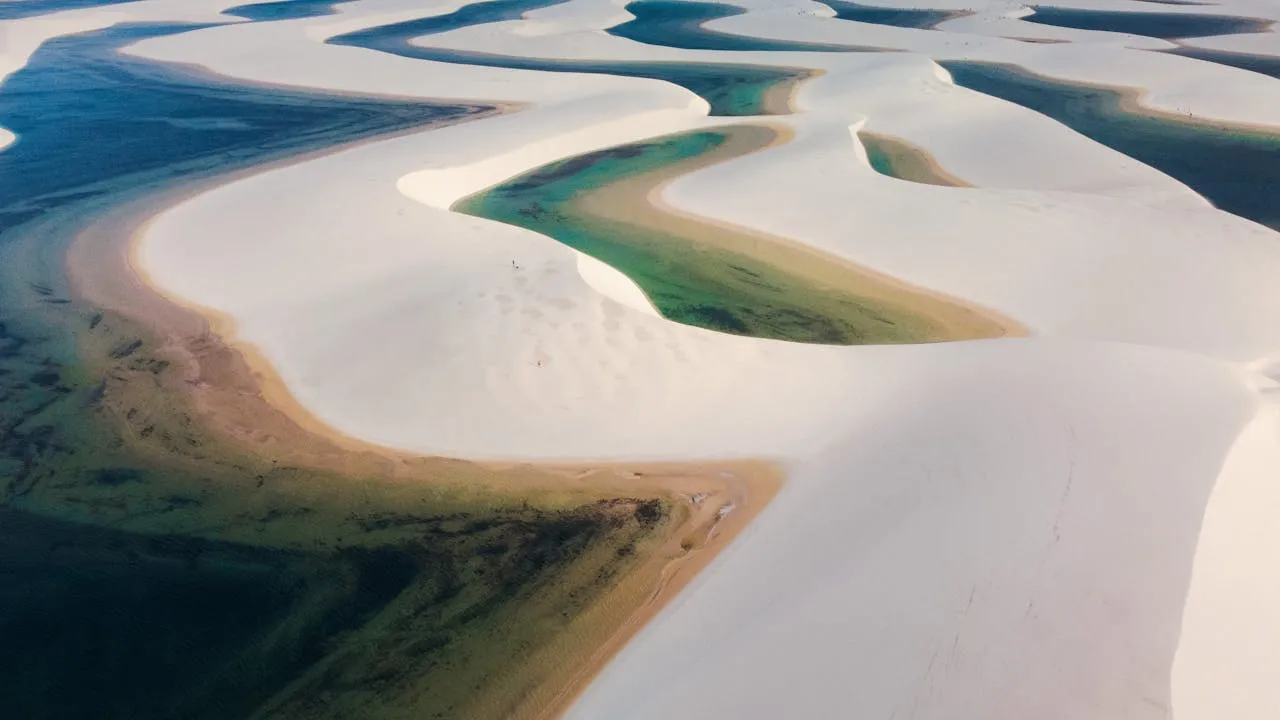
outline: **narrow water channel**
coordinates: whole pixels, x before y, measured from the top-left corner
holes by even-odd
[[[1195,47],[1183,46],[1166,52],[1177,55],[1238,68],[1280,79],[1280,57],[1214,50]]]
[[[1033,6],[1034,13],[1020,19],[1032,23],[1076,29],[1115,32],[1168,40],[1219,35],[1264,32],[1273,24],[1269,20],[1243,17],[1188,13],[1133,12],[1092,10],[1038,6]]]
[[[969,322],[968,315],[944,300],[917,293],[857,269],[835,257],[782,240],[672,214],[649,204],[649,197],[663,182],[707,163],[727,160],[768,146],[777,139],[776,131],[760,126],[733,126],[680,134],[612,148],[553,163],[461,201],[454,210],[539,231],[617,268],[636,282],[663,315],[678,322],[734,334],[810,343],[853,344],[924,342],[1001,334],[995,323]]]
[[[333,13],[335,6],[352,0],[279,0],[271,2],[262,2],[237,6],[224,10],[223,14],[256,21],[285,20],[325,16]]]
[[[861,4],[845,0],[822,0],[823,4],[827,5],[835,11],[837,19],[889,26],[917,29],[932,29],[940,23],[965,15],[966,11],[879,7]]]
[[[610,34],[648,44],[683,49],[701,50],[835,52],[874,51],[879,49],[821,43],[759,38],[716,31],[704,27],[710,21],[743,14],[745,10],[736,6],[718,3],[676,0],[637,0],[626,5],[626,9],[635,16],[632,20],[607,29]]]
[[[1165,173],[1186,184],[1221,209],[1280,230],[1280,203],[1275,203],[1275,188],[1280,187],[1280,134],[1129,110],[1122,91],[1049,79],[1011,66],[982,63],[942,61],[958,85],[1018,104],[1044,114],[1101,143]]]
[[[405,57],[442,62],[504,68],[562,72],[606,74],[657,79],[679,85],[704,98],[711,107],[710,114],[717,116],[744,116],[789,113],[788,101],[794,85],[813,74],[804,69],[709,63],[575,61],[571,60],[532,58],[423,47],[411,44],[412,39],[479,24],[516,19],[528,11],[560,3],[565,0],[493,0],[464,7],[452,13],[366,29],[330,38],[328,42],[377,50]]]

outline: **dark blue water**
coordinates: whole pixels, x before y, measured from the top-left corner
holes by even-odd
[[[1234,67],[1280,79],[1280,57],[1247,54],[1189,47],[1181,47],[1166,52],[1196,59]]]
[[[470,4],[450,13],[412,20],[383,27],[396,28],[396,34],[405,37],[426,36],[483,24],[519,19],[525,12],[561,4],[568,0],[490,0]],[[333,38],[329,41],[338,44],[356,44],[360,38],[381,36],[382,27],[369,29]]]
[[[757,38],[713,31],[705,28],[703,24],[712,20],[743,14],[745,10],[734,6],[716,3],[663,0],[639,0],[625,6],[636,18],[607,30],[610,34],[648,44],[683,49],[737,51],[799,51],[844,52],[876,50],[872,48]]]
[[[335,5],[354,0],[279,0],[238,6],[224,10],[223,14],[235,16],[257,21],[265,21],[295,19],[333,14]]]
[[[1035,14],[1021,19],[1029,22],[1076,29],[1106,31],[1145,36],[1162,39],[1172,39],[1232,34],[1263,32],[1271,25],[1270,21],[1260,19],[1217,15],[1099,11],[1035,6]]]
[[[921,29],[931,29],[941,22],[964,14],[956,11],[920,9],[906,9],[875,7],[842,0],[821,0],[823,4],[827,5],[835,11],[838,19],[898,27]]]
[[[414,38],[450,31],[477,24],[516,19],[530,10],[561,3],[565,0],[495,0],[465,7],[453,13],[366,29],[332,38],[327,42],[378,50],[405,57],[443,62],[518,69],[581,73],[607,74],[658,79],[677,84],[706,99],[711,106],[710,115],[723,116],[761,115],[771,113],[765,102],[765,92],[776,84],[808,76],[808,71],[802,69],[723,64],[683,63],[597,62],[528,58],[420,47],[408,43]]]
[[[122,4],[137,0],[18,0],[9,2],[0,2],[0,20],[16,19],[69,10],[81,9]]]
[[[0,124],[18,133],[18,141],[0,154],[0,177],[21,178],[21,182],[0,182],[0,236],[28,219],[97,194],[155,186],[212,171],[223,172],[323,146],[479,112],[479,107],[371,100],[248,87],[192,77],[113,53],[114,48],[148,37],[172,34],[193,28],[151,25],[122,27],[49,41],[32,56],[28,65],[0,85]]]
[[[1120,107],[1121,94],[1113,90],[1052,80],[1013,67],[982,63],[942,62],[959,85],[1022,105],[1048,116],[1089,137],[1176,178],[1223,210],[1280,230],[1280,134],[1270,134],[1129,112]]]

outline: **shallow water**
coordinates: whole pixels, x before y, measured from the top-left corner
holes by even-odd
[[[0,252],[8,253],[0,267],[0,308],[25,308],[22,317],[0,316],[12,331],[35,317],[46,315],[69,298],[61,261],[66,243],[82,218],[96,211],[166,187],[178,180],[191,180],[334,144],[478,112],[480,108],[337,98],[239,86],[183,76],[162,67],[115,55],[112,49],[143,38],[180,32],[196,26],[120,26],[115,29],[50,40],[33,55],[28,65],[0,85],[0,123],[18,134],[16,142],[0,153],[0,176],[22,179],[0,184]],[[63,226],[64,234],[38,243],[25,242],[20,261],[13,243],[28,234],[30,222]],[[47,345],[60,347],[57,358],[74,359],[75,334],[49,334]]]
[[[1180,47],[1166,52],[1173,54],[1234,67],[1280,79],[1280,57],[1220,51],[1189,47]]]
[[[0,2],[0,20],[10,20],[70,10],[104,7],[137,1],[135,0],[21,0],[17,1]]]
[[[196,26],[132,26],[52,40],[35,53],[28,66],[0,85],[0,123],[19,135],[15,144],[0,153],[0,176],[23,178],[21,183],[0,184],[0,237],[27,218],[99,194],[126,188],[135,193],[142,184],[158,186],[173,177],[238,168],[333,143],[336,136],[353,139],[477,112],[477,107],[338,98],[291,91],[259,89],[212,80],[196,81],[158,66],[110,54],[112,48],[146,38],[190,30]]]
[[[1035,14],[1020,19],[1033,23],[1077,29],[1116,32],[1170,40],[1180,38],[1201,37],[1217,35],[1263,32],[1271,25],[1270,21],[1253,18],[1200,14],[1100,11],[1034,6]]]
[[[949,61],[940,63],[949,70],[958,85],[1010,101],[1042,113],[1099,142],[1170,175],[1195,190],[1220,209],[1280,230],[1280,203],[1275,203],[1275,189],[1280,186],[1280,135],[1128,112],[1120,107],[1121,94],[1113,90],[1051,80],[1007,66]]]
[[[938,168],[932,158],[920,148],[898,138],[863,131],[858,133],[858,138],[866,152],[868,161],[874,170],[887,176],[916,183],[943,186],[951,186],[964,185],[963,181]]]
[[[615,267],[635,281],[664,316],[675,321],[728,333],[811,343],[840,344],[908,342],[932,339],[927,324],[882,302],[857,294],[856,277],[841,277],[845,284],[823,284],[752,255],[705,241],[707,237],[690,238],[601,216],[583,209],[582,199],[610,184],[687,161],[717,150],[727,139],[727,129],[685,133],[655,140],[621,146],[553,163],[461,201],[454,210],[539,231]],[[761,244],[744,237],[736,243]]]
[[[609,62],[527,58],[421,47],[409,44],[411,39],[485,23],[516,19],[528,11],[557,4],[565,0],[495,0],[468,6],[449,14],[366,29],[332,38],[327,42],[379,50],[405,57],[442,62],[506,68],[563,72],[606,74],[657,79],[679,85],[704,98],[711,107],[710,114],[717,116],[738,116],[771,114],[776,111],[767,106],[767,93],[779,83],[791,82],[809,75],[808,71],[800,69],[709,63]]]
[[[474,716],[475,688],[506,682],[534,649],[549,641],[628,564],[624,557],[666,523],[666,508],[656,501],[547,507],[485,492],[345,475],[291,464],[275,445],[253,452],[208,430],[180,394],[189,381],[147,329],[86,304],[70,294],[63,261],[70,240],[102,214],[164,189],[313,150],[479,112],[483,108],[336,97],[234,86],[115,56],[112,49],[147,36],[183,31],[179,26],[124,27],[51,41],[0,88],[0,122],[20,132],[19,142],[0,154],[0,184],[0,643],[0,716],[28,719],[239,720],[260,709],[268,717],[312,720],[401,716]],[[200,341],[210,354],[200,357],[201,374],[217,366],[216,346]],[[522,697],[485,693],[485,700]]]
[[[333,14],[336,5],[355,0],[279,0],[279,1],[248,4],[225,9],[222,14],[258,21],[284,20],[323,16]]]
[[[628,4],[626,8],[636,18],[606,30],[611,34],[648,44],[683,49],[735,51],[791,51],[842,52],[861,51],[865,48],[798,41],[766,39],[720,32],[702,27],[708,21],[744,14],[745,10],[733,5],[707,2],[660,0],[639,0]]]
[[[841,0],[820,0],[834,10],[838,19],[890,26],[919,29],[931,29],[940,23],[962,14],[956,11],[907,8],[890,8],[870,6]]]

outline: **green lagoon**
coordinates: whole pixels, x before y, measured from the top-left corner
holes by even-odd
[[[798,342],[832,344],[906,343],[943,339],[949,332],[935,321],[909,309],[911,292],[894,289],[836,258],[781,240],[685,218],[674,222],[661,210],[645,213],[647,191],[667,177],[692,170],[711,159],[724,159],[768,145],[775,137],[774,131],[760,126],[737,126],[684,133],[607,149],[547,165],[459,202],[454,210],[538,231],[617,268],[636,282],[663,315],[675,321],[722,332]],[[623,209],[629,197],[635,203]]]

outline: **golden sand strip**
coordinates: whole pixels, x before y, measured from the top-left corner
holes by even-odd
[[[162,341],[164,355],[180,368],[180,380],[165,390],[194,409],[199,422],[212,433],[250,452],[299,466],[336,471],[354,478],[377,477],[396,482],[549,502],[617,498],[661,498],[674,507],[674,521],[664,538],[643,548],[643,557],[598,600],[583,609],[560,634],[539,648],[519,668],[500,677],[479,696],[467,716],[552,717],[563,711],[602,667],[754,518],[779,489],[783,475],[775,465],[761,461],[666,463],[507,464],[419,456],[373,445],[328,427],[298,403],[264,357],[249,344],[236,340],[234,324],[224,315],[162,296],[132,262],[136,241],[149,218],[203,190],[273,166],[266,166],[177,190],[111,211],[78,237],[66,259],[77,292],[91,304],[119,314],[151,329]],[[746,230],[686,216],[657,202],[662,187],[676,175],[787,140],[786,133],[770,127],[741,126],[718,151],[610,186],[592,197],[593,210],[678,232],[696,232],[699,241],[741,243]],[[894,301],[909,300],[915,310],[928,313],[961,333],[1008,334],[1017,325],[911,287],[781,238],[751,236],[763,259],[788,263],[789,268],[824,278],[832,266],[840,267],[839,282],[848,281],[850,271]]]
[[[673,207],[662,199],[663,190],[678,177],[706,166],[785,144],[792,138],[792,131],[783,125],[743,124],[714,128],[728,138],[716,148],[695,157],[632,176],[587,192],[574,201],[577,208],[589,215],[653,229],[697,243],[744,254],[803,278],[818,288],[836,288],[854,292],[868,300],[927,321],[934,329],[934,340],[954,340],[1025,335],[1027,331],[1020,323],[996,312],[922,287],[916,286],[791,239],[696,215]]]
[[[857,133],[865,145],[872,145],[887,157],[893,169],[893,176],[906,181],[950,187],[973,187],[972,185],[947,171],[932,155],[922,148],[896,136],[862,130]]]
[[[1224,120],[1210,117],[1196,116],[1189,112],[1183,113],[1151,106],[1147,101],[1153,94],[1149,89],[1103,84],[1085,83],[1040,75],[1038,76],[1053,83],[1071,85],[1083,88],[1115,92],[1118,96],[1118,108],[1127,113],[1179,123],[1244,134],[1255,134],[1274,139],[1280,131],[1280,127],[1266,124]],[[1038,75],[1018,67],[1018,71],[1035,76]]]
[[[794,76],[774,84],[764,91],[761,104],[766,115],[789,115],[796,112],[795,100],[801,86],[808,81],[825,74],[825,70],[809,70],[796,68]]]
[[[336,471],[355,478],[375,477],[468,493],[479,489],[497,496],[535,499],[542,504],[614,498],[660,498],[676,509],[671,532],[603,596],[576,617],[566,631],[486,692],[469,716],[485,717],[486,700],[510,717],[549,717],[561,713],[601,667],[765,506],[781,485],[781,471],[771,463],[755,461],[669,463],[505,464],[419,456],[370,444],[327,426],[298,403],[267,361],[254,347],[236,339],[234,323],[215,311],[174,301],[158,292],[132,260],[135,243],[149,218],[199,192],[269,168],[337,151],[333,149],[179,188],[109,212],[77,237],[66,259],[76,293],[92,305],[116,313],[153,331],[182,379],[164,390],[194,409],[196,418],[212,434],[251,453],[298,466]]]
[[[1117,106],[1120,111],[1140,116],[1243,134],[1256,134],[1274,138],[1280,131],[1280,126],[1262,123],[1218,119],[1155,107],[1148,103],[1153,93],[1149,88],[1102,83],[1086,82],[1036,72],[1017,63],[983,63],[999,67],[1013,74],[1044,81],[1049,83],[1088,90],[1114,92],[1117,96]]]

